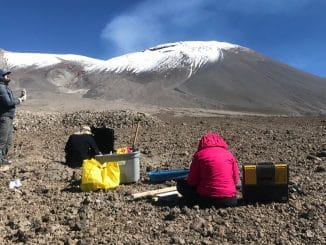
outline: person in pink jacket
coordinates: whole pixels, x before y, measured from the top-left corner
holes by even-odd
[[[197,203],[203,206],[209,206],[213,205],[219,207],[235,206],[237,204],[236,191],[236,185],[240,182],[238,165],[236,160],[232,153],[228,150],[228,146],[222,137],[215,133],[209,133],[202,136],[199,143],[197,152],[194,154],[187,179],[178,181],[177,185],[177,189],[183,196],[187,200],[193,203]]]

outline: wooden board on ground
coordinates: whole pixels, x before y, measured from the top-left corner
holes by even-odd
[[[132,194],[132,197],[135,199],[141,198],[148,197],[163,193],[169,192],[176,191],[176,186],[171,186],[173,187],[168,187],[160,189],[159,189],[148,191],[137,193]]]

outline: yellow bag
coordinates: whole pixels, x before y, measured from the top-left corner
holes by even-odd
[[[92,191],[100,189],[110,189],[119,186],[120,180],[120,170],[118,162],[110,162],[102,164],[95,159],[87,159],[83,161],[82,170],[82,174],[81,187],[82,191]]]

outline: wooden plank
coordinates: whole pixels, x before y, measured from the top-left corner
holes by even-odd
[[[177,190],[175,191],[171,191],[157,194],[154,196],[160,197],[164,197],[174,195],[182,196],[181,195]]]
[[[168,187],[160,189],[153,190],[144,192],[136,193],[132,194],[132,197],[135,199],[147,197],[156,195],[157,194],[163,193],[167,192],[176,191],[176,186],[171,186],[173,187]]]
[[[152,198],[153,201],[166,200],[171,200],[173,199],[182,197],[182,195],[177,191],[172,191],[168,192],[157,194],[154,196]]]

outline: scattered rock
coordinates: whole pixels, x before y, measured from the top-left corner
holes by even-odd
[[[321,195],[324,189],[325,157],[320,149],[326,145],[320,133],[320,118],[235,116],[207,117],[176,117],[172,115],[160,114],[153,116],[146,114],[139,115],[136,110],[96,112],[84,111],[63,113],[23,112],[20,108],[18,117],[20,120],[15,132],[10,157],[14,162],[12,168],[6,172],[0,172],[0,214],[0,244],[135,244],[270,244],[283,244],[289,241],[294,244],[325,244],[325,195]],[[234,208],[202,208],[189,204],[182,198],[174,202],[152,202],[146,199],[134,201],[129,194],[176,185],[174,181],[154,185],[148,182],[146,170],[183,168],[190,162],[193,154],[197,148],[198,140],[202,134],[211,131],[216,131],[223,135],[237,158],[241,169],[241,163],[265,160],[287,162],[290,167],[289,203],[248,204],[244,203]],[[79,129],[80,122],[98,126],[103,125],[114,128],[116,136],[115,147],[129,146],[133,141],[136,123],[139,118],[141,126],[138,133],[137,146],[141,152],[140,167],[141,182],[120,185],[117,189],[85,193],[81,191],[78,185],[71,189],[71,183],[80,180],[81,168],[72,169],[64,164],[64,146],[69,135]],[[8,187],[8,180],[17,178],[23,180],[23,186],[19,189],[21,193],[10,191]]]
[[[318,162],[322,161],[322,159],[316,156],[310,154],[310,155],[307,156],[307,159],[314,160],[318,161]]]
[[[308,230],[306,231],[306,235],[309,239],[310,238],[314,237],[314,233],[310,230]]]
[[[185,244],[186,244],[186,241],[183,239],[179,237],[174,236],[171,240],[171,244],[182,244],[180,245]]]
[[[166,215],[164,219],[167,220],[175,220],[180,212],[179,209],[173,208],[175,209],[171,209],[169,213]]]
[[[325,172],[325,170],[326,170],[324,166],[317,166],[314,171],[318,173]]]
[[[207,226],[207,224],[205,220],[199,217],[196,217],[195,220],[193,220],[192,224],[191,222],[190,228],[196,231],[200,231],[202,229],[206,226]]]

